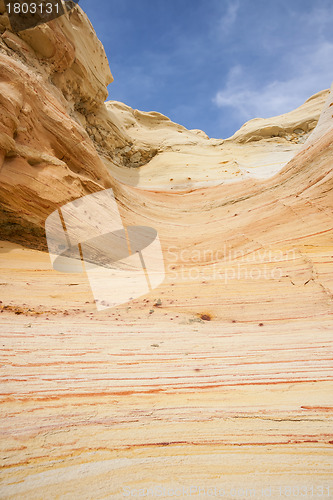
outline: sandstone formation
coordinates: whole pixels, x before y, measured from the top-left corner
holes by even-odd
[[[270,120],[253,120],[245,125],[231,139],[221,140],[210,139],[201,131],[188,131],[157,112],[147,113],[134,110],[123,104],[112,101],[104,104],[112,77],[104,51],[89,21],[78,7],[56,20],[16,34],[11,32],[9,22],[2,2],[0,6],[1,52],[1,180],[0,197],[2,208],[2,232],[13,238],[40,242],[46,217],[56,208],[73,199],[107,187],[118,188],[115,179],[128,185],[137,185],[145,189],[185,191],[248,178],[265,178],[277,172],[300,150],[305,139],[317,122],[328,92],[320,92],[295,111]]]
[[[112,164],[109,164],[110,171],[118,178],[128,184],[134,182],[144,189],[159,190],[189,191],[202,187],[216,186],[228,182],[251,178],[263,179],[275,174],[298,152],[302,149],[302,145],[315,127],[329,91],[322,91],[312,97],[304,104],[294,111],[271,119],[254,119],[247,123],[231,137],[225,140],[209,139],[204,132],[197,130],[190,131],[179,125],[174,123],[159,113],[147,113],[134,110],[119,102],[111,101],[106,104],[110,116],[119,123],[119,127],[130,136],[133,142],[159,151],[151,161],[142,167],[136,176],[123,169],[114,171]]]
[[[86,16],[78,6],[59,19],[18,34],[12,33],[3,4],[0,0],[0,229],[2,390],[1,394],[2,440],[1,498],[51,499],[55,498],[86,499],[136,497],[149,486],[163,498],[170,496],[164,488],[193,488],[192,497],[205,498],[202,488],[219,487],[226,499],[305,497],[332,498],[332,438],[333,221],[333,90],[319,92],[296,110],[274,118],[251,120],[227,140],[209,139],[203,131],[188,130],[156,112],[144,113],[114,101],[105,102],[112,77],[104,50]],[[53,270],[46,248],[44,228],[46,218],[65,203],[106,188],[113,188],[124,226],[147,226],[157,229],[164,256],[166,274],[164,282],[151,293],[115,308],[97,312],[86,274],[64,274]]]

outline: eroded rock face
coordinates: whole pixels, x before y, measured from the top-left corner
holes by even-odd
[[[111,158],[118,167],[132,166],[131,156],[136,167],[152,156],[150,148],[141,150],[133,144],[131,138],[110,119],[104,104],[107,94],[107,85],[113,80],[104,50],[85,14],[77,7],[64,16],[49,23],[15,34],[11,32],[7,16],[2,5],[0,12],[0,84],[1,88],[0,105],[0,167],[1,234],[6,237],[28,241],[37,238],[43,240],[43,227],[45,219],[54,209],[70,200],[113,185],[113,179],[102,159],[104,155]]]
[[[188,130],[156,112],[147,113],[132,109],[124,104],[113,101],[104,104],[107,94],[107,85],[113,80],[104,50],[86,16],[78,6],[62,17],[37,27],[16,34],[12,32],[2,1],[0,8],[0,32],[1,116],[0,153],[1,175],[0,195],[2,220],[1,231],[4,237],[28,242],[36,239],[43,243],[43,227],[46,218],[54,209],[73,199],[110,186],[120,191],[122,183],[153,191],[184,192],[252,178],[266,178],[277,172],[297,153],[317,122],[328,91],[320,92],[295,111],[269,120],[256,119],[246,124],[232,137],[226,140],[209,139],[203,131]]]
[[[6,241],[0,241],[2,360],[4,372],[1,402],[3,473],[0,498],[120,498],[126,485],[136,489],[125,490],[126,496],[136,496],[145,485],[158,484],[170,490],[177,481],[186,488],[196,484],[210,488],[220,479],[228,497],[246,498],[241,486],[252,487],[255,495],[277,498],[284,494],[319,491],[331,481],[331,434],[327,431],[332,421],[333,235],[333,93],[321,92],[293,112],[267,120],[251,120],[228,140],[209,139],[202,131],[186,129],[158,113],[144,113],[117,102],[103,103],[111,76],[103,50],[87,19],[78,6],[66,17],[17,35],[11,32],[0,0],[0,164],[1,239],[21,240],[22,246]],[[148,294],[118,307],[98,312],[86,274],[55,272],[46,252],[25,248],[33,244],[43,247],[45,218],[64,203],[109,186],[115,192],[124,225],[156,228],[162,245],[166,274],[164,282]],[[124,285],[121,275],[116,282],[118,289]]]
[[[316,125],[329,92],[325,90],[313,96],[297,109],[286,114],[268,119],[255,119],[248,122],[231,137],[225,140],[211,139],[202,131],[189,130],[173,122],[159,113],[154,112],[148,113],[134,110],[122,103],[110,101],[106,104],[109,114],[130,137],[134,143],[144,144],[148,147],[158,150],[158,154],[143,166],[133,179],[133,173],[125,170],[115,171],[110,163],[109,167],[114,176],[127,184],[136,184],[145,189],[164,191],[188,192],[193,190],[252,178],[257,179],[265,179],[275,174],[300,151]]]
[[[227,140],[211,139],[202,131],[188,130],[156,112],[140,112],[114,100],[104,103],[112,77],[103,48],[85,14],[78,6],[64,16],[49,23],[17,34],[12,33],[4,9],[0,17],[1,117],[0,151],[1,169],[0,195],[3,237],[30,244],[44,245],[44,222],[55,209],[72,200],[101,189],[112,187],[118,200],[124,222],[130,224],[145,224],[157,228],[165,242],[169,242],[170,228],[176,219],[179,223],[171,230],[174,240],[180,227],[179,249],[184,243],[202,248],[214,249],[222,239],[232,246],[251,250],[254,241],[263,241],[262,246],[276,244],[274,233],[282,218],[288,225],[292,241],[300,224],[300,234],[306,235],[306,225],[300,223],[302,210],[310,211],[317,221],[322,219],[331,205],[321,179],[324,175],[325,183],[330,182],[330,166],[319,144],[331,130],[331,94],[327,91],[319,92],[296,110],[278,117],[252,120]],[[270,208],[263,211],[267,222],[257,223],[250,215],[266,205],[266,200],[270,200]],[[322,210],[309,206],[315,193],[319,197]],[[193,233],[191,227],[194,216],[200,233]],[[311,134],[324,107],[319,127]],[[284,196],[290,198],[288,208],[281,201]],[[231,213],[227,206],[236,206],[235,214]],[[246,213],[242,220],[230,218]],[[221,237],[217,240],[214,236],[218,231]],[[313,188],[308,197],[310,183]],[[252,200],[247,206],[245,200]]]

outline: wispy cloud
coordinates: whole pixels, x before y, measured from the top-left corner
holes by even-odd
[[[333,5],[331,1],[327,2],[319,2],[314,8],[309,11],[306,11],[297,15],[300,19],[304,26],[312,36],[325,36],[326,29],[330,33],[332,29],[333,11]]]
[[[240,5],[238,0],[236,1],[229,1],[227,7],[226,11],[222,16],[218,24],[218,27],[220,31],[223,35],[227,35],[230,31],[234,25],[236,21]]]
[[[250,70],[238,65],[234,66],[229,72],[225,86],[217,93],[213,101],[219,108],[233,108],[239,117],[246,120],[256,117],[268,117],[288,112],[301,104],[314,93],[330,86],[333,75],[333,71],[330,63],[333,59],[333,43],[323,42],[307,50],[303,49],[297,53],[293,53],[289,60],[289,74],[279,79],[264,83],[258,82],[258,76],[246,72]]]
[[[274,59],[270,57],[260,61],[244,60],[234,63],[229,70],[223,85],[213,98],[213,103],[224,110],[224,114],[230,116],[235,121],[240,120],[244,121],[257,117],[269,117],[287,112],[302,104],[305,100],[315,93],[330,86],[333,78],[333,69],[331,63],[333,59],[333,40],[330,27],[333,17],[333,4],[324,0],[319,0],[318,4],[303,13],[288,6],[288,21],[298,27],[294,38],[289,38],[288,43],[281,32],[278,40],[278,44],[273,47]],[[254,32],[255,38],[251,40],[264,47],[270,46],[270,41],[276,42],[276,32]],[[273,22],[272,27],[276,29]]]

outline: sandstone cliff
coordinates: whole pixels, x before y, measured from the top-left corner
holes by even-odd
[[[209,139],[203,131],[189,131],[157,112],[146,113],[134,110],[123,104],[112,101],[104,103],[107,96],[107,85],[113,80],[103,48],[85,14],[77,7],[61,18],[17,34],[12,33],[2,1],[0,8],[1,120],[0,151],[1,173],[0,197],[1,205],[1,232],[6,238],[43,245],[43,230],[45,219],[56,208],[73,199],[112,186],[118,194],[122,183],[154,191],[186,192],[244,179],[262,179],[273,175],[302,149],[302,144],[316,125],[329,91],[323,91],[309,99],[303,106],[288,114],[267,120],[255,119],[246,124],[232,137],[226,140]]]
[[[0,6],[0,27],[1,123],[0,146],[1,180],[0,196],[1,202],[1,231],[4,236],[36,241],[43,239],[43,221],[55,208],[72,199],[111,186],[112,178],[100,153],[111,159],[117,167],[132,166],[132,159],[135,167],[145,163],[155,152],[150,149],[137,147],[128,135],[109,118],[104,102],[107,96],[107,85],[113,80],[103,48],[85,14],[77,7],[64,16],[49,23],[15,34],[11,32],[3,1]]]
[[[12,34],[0,0],[0,232],[0,310],[2,389],[0,402],[2,414],[1,438],[3,469],[0,498],[66,498],[75,499],[118,498],[144,487],[173,488],[222,487],[224,498],[251,498],[301,496],[329,498],[332,464],[332,412],[333,216],[333,91],[321,91],[291,113],[268,119],[253,119],[227,140],[209,139],[203,131],[188,130],[156,112],[144,113],[112,100],[106,103],[107,87],[112,78],[103,49],[83,11],[77,6],[65,17],[19,34]],[[44,223],[48,215],[66,202],[110,186],[114,190],[124,224],[157,228],[165,258],[166,280],[151,293],[121,306],[98,313],[86,275],[54,272],[47,252],[29,248],[45,248]],[[192,491],[201,499],[203,491]]]

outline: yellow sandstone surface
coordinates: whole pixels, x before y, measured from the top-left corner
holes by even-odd
[[[144,113],[112,100],[104,104],[112,78],[103,48],[83,11],[78,7],[56,20],[18,34],[12,32],[0,1],[0,212],[1,450],[0,499],[102,499],[147,496],[147,488],[161,498],[194,496],[205,499],[209,492],[220,498],[333,498],[332,466],[333,366],[332,358],[333,308],[333,94],[327,90],[320,92],[294,111],[276,118],[251,120],[227,140],[210,139],[200,130],[188,130],[156,112]],[[116,308],[97,312],[86,274],[64,274],[52,269],[45,241],[44,226],[46,218],[65,203],[106,188],[113,188],[124,225],[153,226],[159,233],[167,272],[163,284],[148,294]]]

